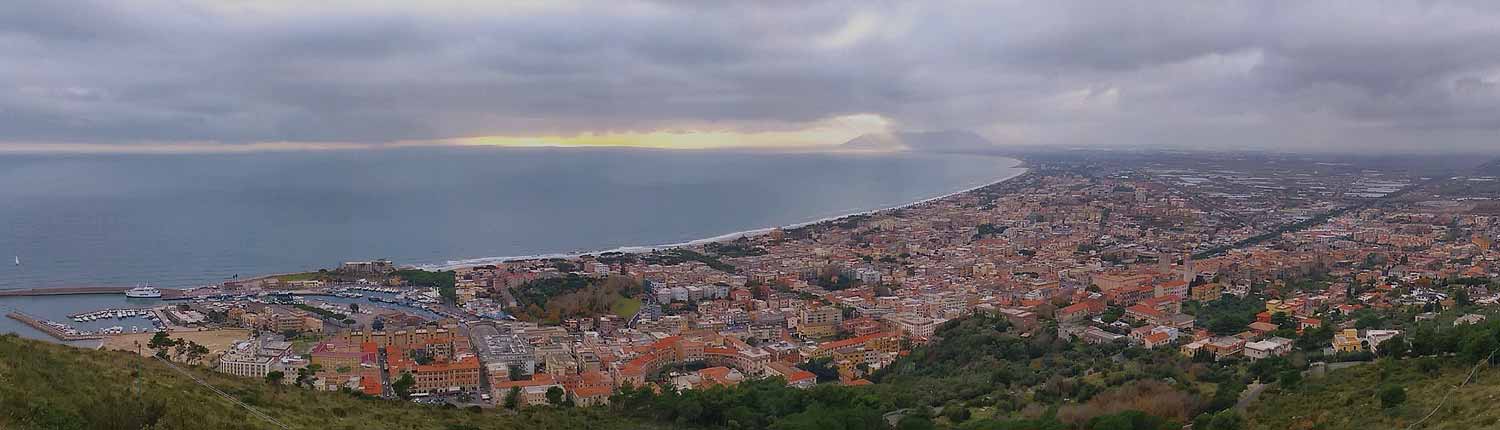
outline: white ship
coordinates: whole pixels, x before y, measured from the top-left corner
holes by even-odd
[[[158,298],[162,297],[162,293],[156,288],[148,286],[139,287],[133,288],[125,292],[125,296],[132,298]]]

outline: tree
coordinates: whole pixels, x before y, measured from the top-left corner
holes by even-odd
[[[280,385],[283,380],[284,380],[285,376],[284,372],[280,371],[269,371],[265,377],[266,382],[275,385]]]
[[[1089,420],[1084,428],[1091,430],[1154,430],[1167,428],[1165,419],[1147,414],[1136,410],[1128,410],[1115,414],[1098,416]]]
[[[1461,348],[1461,352],[1466,361],[1475,362],[1487,358],[1491,352],[1496,349],[1496,342],[1494,337],[1483,331],[1473,331],[1464,336]]]
[[[1218,335],[1230,335],[1244,330],[1248,324],[1244,320],[1231,317],[1220,317],[1212,320],[1209,325],[1209,330]]]
[[[1265,383],[1270,383],[1275,381],[1280,375],[1281,370],[1291,365],[1285,357],[1268,357],[1257,361],[1250,364],[1247,370],[1249,375]]]
[[[1295,369],[1289,369],[1281,372],[1281,373],[1278,379],[1280,384],[1283,389],[1295,389],[1301,382],[1302,377],[1301,372]]]
[[[514,410],[518,408],[521,395],[521,389],[518,387],[512,387],[504,398],[503,405],[506,409]]]
[[[1403,386],[1392,384],[1387,384],[1379,391],[1379,398],[1383,408],[1391,408],[1399,405],[1405,402],[1406,398],[1406,393]]]
[[[451,304],[455,304],[458,302],[458,298],[455,287],[450,286],[439,287],[439,294],[445,303]]]
[[[372,330],[380,331],[385,329],[385,324],[383,319],[377,318],[372,322],[371,326]]]
[[[1207,410],[1214,411],[1222,411],[1227,410],[1235,405],[1239,398],[1240,393],[1247,387],[1235,379],[1220,384],[1207,406]],[[1215,419],[1219,419],[1216,413]]]
[[[360,308],[358,303],[350,303],[349,305],[349,309],[351,314],[356,314],[358,313]]]
[[[1271,322],[1281,328],[1292,327],[1295,322],[1291,316],[1284,312],[1277,312],[1272,315]]]
[[[1313,351],[1321,349],[1328,346],[1333,336],[1333,329],[1327,325],[1304,330],[1303,334],[1296,339],[1296,346],[1305,351]]]
[[[306,367],[303,367],[296,370],[297,375],[294,381],[294,385],[301,386],[307,385],[310,386],[312,377],[310,373]]]
[[[409,400],[411,395],[411,389],[415,383],[414,377],[409,373],[402,373],[401,377],[395,382],[391,383],[391,388],[400,399],[405,400]]]
[[[164,331],[157,331],[147,345],[150,348],[157,351],[156,356],[163,358],[167,358],[167,354],[169,349],[177,343]]]
[[[184,359],[188,351],[189,347],[185,341],[181,339],[176,339],[174,342],[175,347],[173,349],[173,357],[179,359]]]
[[[1240,430],[1243,426],[1243,418],[1232,410],[1224,410],[1214,414],[1207,428],[1209,430]]]
[[[1410,346],[1403,335],[1397,335],[1387,340],[1380,343],[1376,352],[1383,357],[1387,357],[1400,358],[1406,355],[1410,349]]]
[[[562,404],[564,399],[565,393],[561,387],[553,386],[546,391],[546,397],[549,403],[555,406],[558,406]]]
[[[932,430],[936,428],[935,424],[929,419],[925,417],[916,415],[906,415],[898,421],[896,428],[898,430]]]
[[[195,342],[189,341],[189,344],[187,352],[187,358],[190,363],[195,363],[199,361],[210,352],[207,348],[202,345]]]
[[[1101,316],[1101,320],[1107,323],[1113,323],[1123,316],[1125,312],[1124,308],[1116,306],[1112,306],[1107,308]]]
[[[819,383],[835,381],[839,380],[838,368],[833,365],[831,357],[822,357],[820,358],[815,358],[809,361],[802,366],[803,370],[813,373]]]
[[[943,415],[945,417],[955,424],[961,423],[966,421],[971,417],[971,413],[969,409],[960,404],[952,404],[944,408]]]
[[[315,381],[316,375],[321,369],[321,364],[311,364],[311,365],[297,369],[297,376],[294,383],[299,386],[304,386],[311,387]]]
[[[1356,313],[1355,328],[1363,330],[1364,329],[1378,328],[1383,324],[1383,320],[1380,315],[1368,310],[1361,310]]]

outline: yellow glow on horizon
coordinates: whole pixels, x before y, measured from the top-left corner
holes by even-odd
[[[209,141],[149,142],[123,143],[15,142],[0,142],[0,154],[17,153],[174,154],[241,153],[268,152],[361,150],[366,149],[456,146],[535,147],[599,147],[604,146],[671,149],[750,148],[809,148],[834,146],[865,134],[891,132],[893,121],[877,114],[856,114],[834,117],[810,123],[802,127],[769,131],[695,130],[691,128],[642,132],[591,132],[571,135],[535,136],[491,136],[370,143],[360,142],[317,142],[275,141],[244,143],[228,143]]]

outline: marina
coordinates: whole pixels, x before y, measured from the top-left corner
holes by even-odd
[[[19,312],[9,312],[6,317],[22,322],[24,324],[62,341],[74,341],[93,340],[104,339],[105,333],[81,332],[64,324],[46,320],[39,319]]]
[[[110,318],[121,319],[136,317],[142,317],[150,319],[155,318],[150,309],[106,309],[96,311],[80,313],[68,316],[75,322],[84,322]]]
[[[293,290],[265,291],[227,291],[217,287],[202,287],[180,290],[162,288],[162,297],[135,297],[141,294],[125,294],[133,287],[109,287],[69,289],[56,294],[33,294],[29,291],[7,292],[12,294],[0,295],[0,312],[14,312],[31,320],[19,318],[0,319],[0,332],[15,332],[27,338],[68,342],[78,340],[93,341],[115,335],[167,329],[169,325],[159,308],[164,305],[179,306],[191,303],[247,303],[305,305],[340,313],[350,313],[349,304],[359,304],[358,315],[395,310],[427,318],[437,318],[446,314],[435,305],[435,296],[427,291],[365,284],[338,284],[324,287]]]

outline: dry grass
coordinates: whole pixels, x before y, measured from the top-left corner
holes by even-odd
[[[216,330],[196,331],[176,331],[168,333],[174,338],[179,338],[198,343],[209,349],[211,355],[217,355],[228,349],[236,341],[247,339],[250,335],[250,331],[245,329],[220,329]],[[154,335],[154,332],[146,332],[108,337],[104,342],[103,349],[136,352],[149,356],[154,352],[145,346]]]

